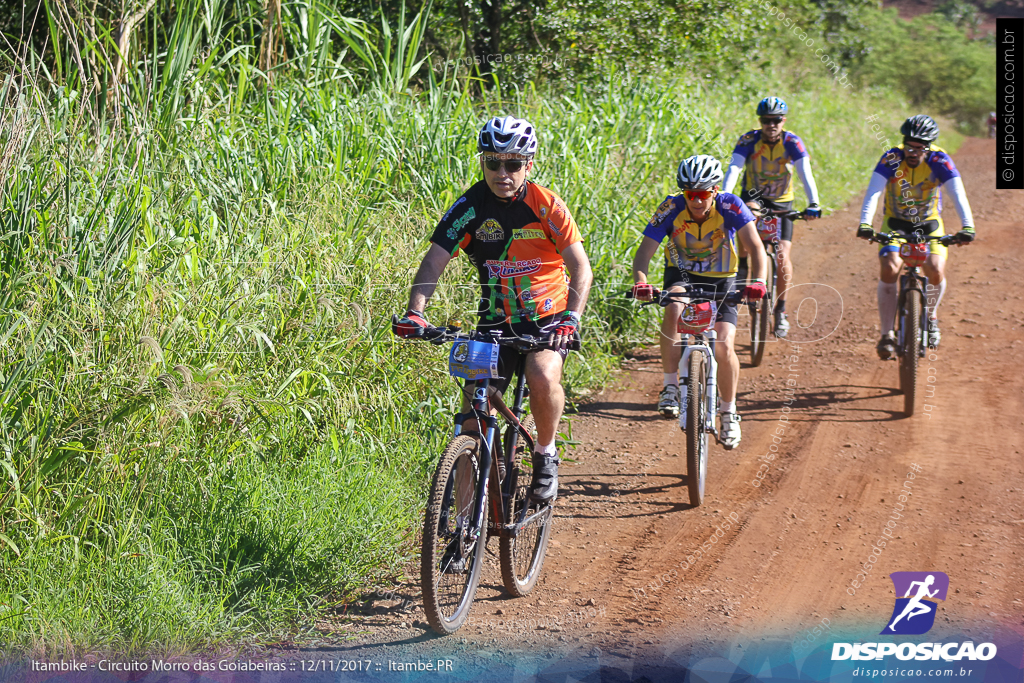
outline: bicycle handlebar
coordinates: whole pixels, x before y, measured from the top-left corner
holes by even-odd
[[[889,233],[882,232],[874,233],[867,241],[882,244],[889,244],[898,240],[911,244],[924,244],[930,242],[937,242],[944,246],[951,246],[959,243],[961,241],[954,235],[944,235],[940,236],[928,235],[922,235],[915,233],[908,234],[891,232]]]
[[[714,301],[718,303],[739,304],[743,299],[742,290],[721,291],[715,288],[704,285],[684,285],[683,291],[675,292],[653,288],[654,300],[646,302],[640,302],[642,306],[656,304],[666,307],[675,300],[685,298],[693,302]],[[634,298],[631,291],[624,294],[627,299]]]
[[[489,332],[474,331],[470,333],[462,332],[461,328],[456,326],[446,326],[425,328],[421,337],[413,338],[429,342],[436,345],[458,341],[478,341],[488,343],[495,343],[501,346],[510,346],[521,352],[527,352],[546,349],[553,349],[552,345],[546,338],[532,335],[520,335],[505,337],[501,335],[501,331]],[[578,330],[569,346],[570,350],[579,351],[581,347],[581,340]],[[393,323],[399,321],[399,316],[393,315]]]
[[[774,216],[787,219],[796,220],[807,220],[806,209],[805,211],[781,210],[768,210],[766,209],[761,211],[760,215],[755,213],[755,217],[758,218],[765,216]]]

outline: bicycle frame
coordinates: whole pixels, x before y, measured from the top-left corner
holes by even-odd
[[[904,261],[903,268],[899,281],[898,308],[897,355],[902,357],[905,339],[907,301],[910,296],[921,296],[921,318],[920,323],[921,337],[918,341],[918,354],[923,356],[927,347],[927,299],[926,295],[927,279],[921,273],[920,266],[911,266]],[[878,233],[869,241],[885,244],[890,244],[897,241],[912,244],[926,244],[934,241],[947,247],[957,242],[955,236],[950,235],[938,236],[928,236],[917,233],[906,234],[886,233]]]
[[[720,436],[714,422],[717,411],[718,394],[717,379],[718,365],[715,355],[715,348],[717,340],[716,330],[712,327],[706,331],[692,335],[684,334],[681,341],[685,341],[678,368],[678,375],[681,385],[685,385],[685,380],[688,376],[688,362],[691,354],[697,352],[705,355],[707,361],[707,408],[705,412],[705,430],[714,435],[716,441],[720,442]],[[658,298],[666,297],[671,298],[674,293],[664,292],[658,292],[655,299],[648,303],[659,303]],[[680,411],[680,426],[685,428],[683,422],[687,411]],[[697,293],[693,293],[694,298],[708,300]],[[740,303],[739,299],[735,298],[736,303]]]
[[[455,415],[453,437],[461,434],[466,420],[473,419],[487,426],[480,443],[481,475],[475,484],[473,513],[468,533],[474,540],[478,540],[483,530],[481,520],[489,496],[491,500],[492,528],[496,528],[499,536],[516,536],[523,527],[530,523],[538,516],[547,513],[547,507],[526,518],[527,505],[523,507],[518,519],[509,522],[512,494],[518,482],[518,471],[512,467],[511,456],[515,451],[520,438],[524,438],[532,451],[532,439],[523,427],[520,419],[524,412],[522,406],[525,395],[525,355],[521,355],[514,370],[517,380],[513,407],[504,416],[509,425],[515,427],[508,452],[498,455],[506,458],[506,478],[499,485],[497,475],[491,477],[495,456],[495,437],[499,430],[497,417],[490,414],[489,379],[476,380],[470,411]],[[492,489],[490,497],[487,490],[489,484]]]

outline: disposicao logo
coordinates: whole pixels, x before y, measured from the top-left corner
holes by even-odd
[[[896,572],[890,574],[897,596],[893,611],[888,623],[881,635],[917,635],[927,633],[933,626],[937,609],[937,600],[946,600],[950,578],[943,572]],[[927,643],[833,643],[831,660],[880,660],[892,654],[899,660],[937,661],[990,660],[997,655],[997,647],[992,643],[983,643],[975,646],[973,642]]]
[[[949,584],[949,577],[943,572],[895,572],[890,575],[894,585],[897,597],[892,615],[887,625],[880,634],[920,635],[928,632],[933,626],[937,609],[937,600],[946,600]]]

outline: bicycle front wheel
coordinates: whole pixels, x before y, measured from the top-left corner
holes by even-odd
[[[748,306],[750,317],[751,359],[751,365],[755,367],[759,366],[762,361],[764,353],[764,334],[762,321],[766,319],[765,310],[766,304],[763,300],[749,303]]]
[[[900,388],[904,397],[904,413],[907,417],[914,415],[917,391],[916,387],[918,374],[919,356],[919,349],[921,342],[921,318],[922,292],[917,289],[911,289],[906,292],[903,320],[904,327],[902,331],[902,351],[900,359]]]
[[[525,442],[520,439],[514,452],[509,473],[505,476],[511,476],[511,494],[509,522],[517,522],[525,507],[525,519],[531,520],[521,527],[515,535],[502,535],[499,539],[499,555],[502,580],[507,591],[515,597],[527,596],[534,589],[541,573],[551,530],[552,508],[549,504],[539,505],[529,499],[529,485],[532,474],[532,466],[527,459],[533,454],[527,453]],[[535,431],[534,417],[530,415],[523,420],[523,427],[533,436]]]
[[[452,439],[441,456],[432,483],[424,522],[421,561],[421,585],[427,622],[440,634],[449,634],[458,630],[466,621],[475,595],[483,564],[486,541],[486,504],[478,536],[473,538],[468,528],[471,524],[477,486],[482,475],[479,458],[479,440],[467,435],[461,435]]]
[[[769,254],[767,270],[766,287],[767,291],[764,299],[750,304],[752,313],[751,326],[751,363],[753,367],[757,367],[762,363],[769,334],[770,324],[776,291],[775,264],[775,258],[773,254]]]
[[[707,394],[706,360],[703,351],[693,350],[688,358],[688,368],[686,409],[687,479],[690,504],[695,507],[702,504],[705,490],[708,445],[706,428]]]

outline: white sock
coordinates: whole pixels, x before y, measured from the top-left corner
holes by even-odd
[[[894,327],[898,301],[898,283],[886,283],[879,280],[877,288],[877,295],[880,319],[880,326],[882,335],[892,332]]]
[[[926,288],[926,306],[929,318],[937,318],[936,310],[942,299],[946,290],[947,282],[944,278],[938,286],[933,285],[929,283]]]
[[[663,373],[663,386],[675,385],[679,385],[678,373]]]
[[[735,401],[730,402],[723,400],[720,403],[720,413],[735,413]]]
[[[558,454],[555,445],[553,441],[550,445],[538,445],[536,448],[536,453],[549,456]]]

